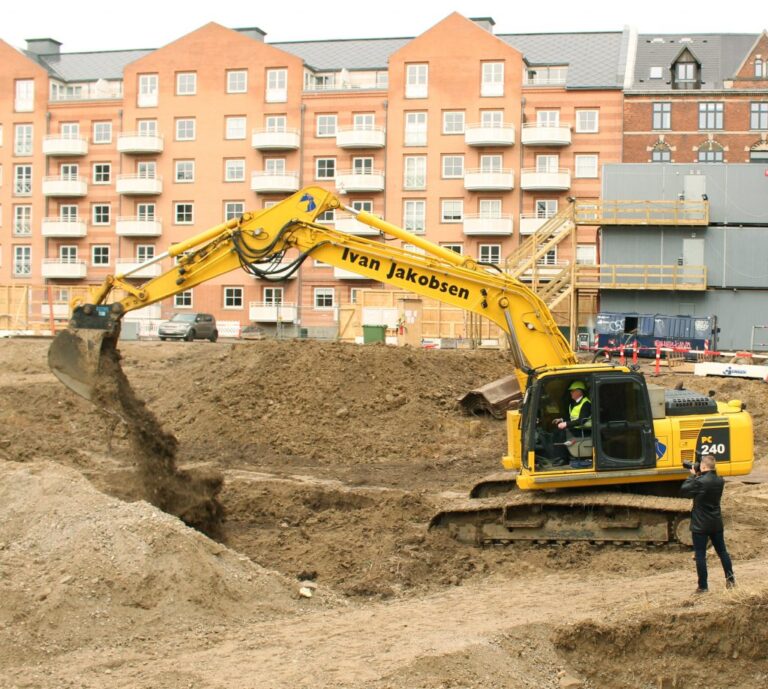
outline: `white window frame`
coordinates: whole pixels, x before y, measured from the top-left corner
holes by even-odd
[[[315,159],[315,180],[334,180],[336,177],[336,157],[321,157]]]
[[[196,171],[195,159],[182,159],[174,161],[174,183],[185,184],[192,183],[195,181]]]
[[[479,215],[481,219],[500,219],[502,216],[502,199],[479,199],[478,206]]]
[[[555,127],[560,127],[560,110],[549,110],[536,110],[536,126],[544,128]]]
[[[426,200],[422,199],[406,199],[403,203],[403,228],[414,234],[421,235],[425,234],[426,230]]]
[[[20,123],[14,125],[14,156],[28,156],[33,154],[33,143],[34,129],[32,124],[28,123]]]
[[[576,249],[576,265],[597,265],[597,246],[594,244],[577,244]]]
[[[31,196],[32,194],[33,166],[30,164],[16,164],[14,167],[14,196]]]
[[[112,180],[111,171],[111,163],[105,162],[94,162],[92,168],[92,180],[94,185],[110,185]]]
[[[314,310],[323,311],[333,310],[336,306],[335,291],[334,287],[313,287],[313,306]],[[325,303],[329,301],[331,303]]]
[[[245,159],[241,158],[233,158],[231,159],[225,159],[225,175],[224,182],[241,182],[245,181]]]
[[[559,154],[536,154],[536,173],[557,173],[559,170]]]
[[[464,255],[464,248],[463,244],[459,243],[442,243],[439,245],[446,249],[451,250],[460,255]]]
[[[459,179],[464,177],[464,154],[445,154],[441,156],[441,175],[443,179]]]
[[[189,289],[178,293],[174,295],[174,308],[183,309],[191,309],[193,306],[193,289]]]
[[[429,65],[426,63],[414,63],[406,65],[405,92],[405,98],[424,98],[428,97],[429,85]]]
[[[411,111],[405,113],[404,132],[404,146],[427,146],[428,116],[426,111]]]
[[[287,131],[287,115],[267,115],[265,118],[265,128],[267,132],[276,133],[283,133]]]
[[[535,215],[537,219],[547,219],[556,215],[558,211],[558,199],[537,199],[535,202]]]
[[[265,172],[271,175],[282,175],[286,174],[286,158],[269,158],[264,160],[264,168]]]
[[[504,62],[492,61],[481,63],[481,86],[480,93],[481,97],[497,97],[504,96],[504,79],[505,67]]]
[[[154,259],[155,257],[155,246],[151,244],[138,244],[136,247],[135,258],[138,263],[145,263]]]
[[[224,220],[225,222],[231,219],[241,217],[245,212],[245,201],[224,201]]]
[[[247,124],[247,119],[243,116],[229,116],[225,118],[225,140],[246,140]]]
[[[137,128],[139,136],[157,136],[158,128],[158,123],[156,119],[142,119],[137,121]]]
[[[599,177],[599,156],[596,154],[574,154],[574,178],[588,178],[595,179]]]
[[[91,246],[91,265],[94,267],[108,267],[111,263],[111,247],[107,244],[97,244]]]
[[[28,245],[13,245],[13,277],[26,277],[31,275],[32,255],[32,247]]]
[[[236,94],[247,93],[248,83],[248,70],[227,70],[226,75],[226,93],[231,94]]]
[[[31,236],[32,232],[32,205],[25,204],[13,205],[13,227],[12,234],[16,237],[24,237]]]
[[[112,121],[99,121],[93,123],[93,144],[108,144],[112,142]]]
[[[78,249],[77,245],[60,245],[58,251],[58,259],[61,263],[70,264],[76,263],[78,259]]]
[[[374,160],[373,156],[356,156],[352,158],[352,173],[358,175],[369,175],[373,174],[373,170]]]
[[[488,263],[496,265],[500,265],[502,258],[502,244],[497,243],[478,244],[478,261],[484,263]]]
[[[466,112],[462,110],[447,110],[443,112],[442,133],[445,135],[460,135],[465,133]]]
[[[30,112],[34,111],[35,103],[35,88],[34,79],[16,79],[14,86],[15,95],[14,104],[14,112]]]
[[[485,154],[480,156],[480,171],[483,173],[500,174],[503,169],[503,156],[500,154]]]
[[[462,223],[464,218],[464,203],[463,199],[441,199],[441,222],[449,224]]]
[[[182,202],[174,202],[174,225],[190,225],[194,223],[194,203],[184,201]],[[186,219],[188,215],[190,219]]]
[[[176,96],[189,96],[196,95],[197,91],[197,72],[178,72],[176,75]]]
[[[375,129],[375,113],[355,113],[353,116],[353,129],[357,131],[371,131]]]
[[[407,190],[422,190],[426,189],[427,183],[427,157],[423,155],[417,156],[406,156],[404,160],[404,175],[403,188]]]
[[[146,107],[156,107],[159,102],[159,78],[157,74],[138,74],[137,102],[137,107],[141,108]]]
[[[286,68],[273,68],[266,70],[266,76],[265,80],[266,88],[265,99],[267,103],[283,102],[287,102],[287,93],[288,71]]]
[[[575,129],[576,133],[599,133],[599,109],[577,109],[575,113],[576,119]]]
[[[91,221],[94,226],[109,226],[111,223],[111,205],[108,203],[97,203],[92,205],[91,212]]]
[[[138,203],[136,207],[136,215],[138,220],[143,221],[154,221],[156,217],[156,205],[153,201],[149,203]]]
[[[63,204],[59,206],[59,219],[63,222],[75,222],[79,220],[79,207],[75,204]]]
[[[284,303],[284,287],[264,287],[262,293],[262,299],[265,305],[274,306],[280,305]]]
[[[137,177],[141,179],[157,179],[157,161],[138,161],[136,165]]]
[[[480,112],[481,126],[485,128],[498,128],[503,126],[504,122],[504,112],[501,110],[484,110]]]
[[[316,115],[316,138],[322,138],[335,137],[337,132],[338,120],[337,114],[324,113]]]
[[[196,138],[196,119],[193,117],[188,117],[184,118],[177,118],[175,122],[175,140],[180,142],[185,141],[194,141]]]

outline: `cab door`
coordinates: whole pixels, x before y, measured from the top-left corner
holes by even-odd
[[[650,468],[656,465],[652,414],[645,381],[635,374],[598,373],[594,375],[593,424],[592,431],[596,457],[596,470],[614,470],[638,468]]]

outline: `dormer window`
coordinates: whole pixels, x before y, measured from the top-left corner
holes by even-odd
[[[696,89],[700,88],[700,66],[688,49],[684,49],[673,64],[672,69],[673,80],[671,85],[675,89]]]

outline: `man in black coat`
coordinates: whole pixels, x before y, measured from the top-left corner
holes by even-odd
[[[706,553],[708,542],[710,539],[722,564],[726,579],[726,588],[732,588],[735,584],[732,563],[724,541],[724,529],[720,506],[720,502],[724,487],[724,479],[716,474],[715,459],[712,455],[702,455],[699,471],[691,467],[691,475],[681,486],[681,496],[694,499],[691,515],[691,527],[698,580],[697,594],[708,592]]]

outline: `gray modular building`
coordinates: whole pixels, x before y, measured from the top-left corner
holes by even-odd
[[[619,225],[602,227],[600,243],[600,263],[611,265],[628,264],[706,266],[706,290],[636,290],[600,289],[600,311],[650,313],[673,315],[716,316],[720,328],[719,349],[725,351],[740,349],[768,350],[768,165],[756,164],[610,164],[603,167],[603,200],[675,201],[679,199],[696,200],[704,198],[710,202],[709,226],[701,227]]]

